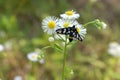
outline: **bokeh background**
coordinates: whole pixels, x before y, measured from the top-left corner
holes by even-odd
[[[67,65],[74,70],[74,74],[70,75],[70,73],[66,74],[66,80],[120,80],[120,61],[118,57],[113,56],[108,53],[108,49],[109,43],[113,42],[114,41],[120,43],[120,0],[0,0],[0,45],[4,47],[4,49],[0,51],[0,79],[3,80],[15,80],[16,75],[17,76],[21,76],[23,80],[61,80],[61,75],[62,65],[63,55],[62,53],[58,53],[54,48],[47,48],[44,54],[45,54],[44,60],[45,60],[44,64],[36,63],[34,63],[34,65],[31,69],[31,64],[27,57],[26,57],[28,53],[35,51],[35,49],[40,49],[51,44],[48,40],[48,34],[44,33],[41,27],[41,21],[46,17],[51,15],[59,17],[59,14],[63,13],[67,10],[74,10],[79,13],[80,13],[80,18],[78,19],[79,23],[84,24],[87,22],[97,19],[99,19],[103,21],[108,25],[107,29],[103,30],[98,30],[96,27],[92,26],[88,26],[87,29],[87,34],[83,42],[79,42],[75,43],[72,47],[68,49],[67,60]],[[20,80],[22,79],[18,79],[16,80]],[[32,74],[31,72],[32,69]]]

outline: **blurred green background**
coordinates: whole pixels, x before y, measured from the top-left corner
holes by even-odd
[[[120,80],[120,63],[119,58],[116,58],[108,54],[107,49],[108,51],[108,44],[113,41],[115,41],[120,42],[120,0],[0,0],[0,44],[4,46],[4,50],[0,52],[0,78],[3,80],[14,80],[15,76],[19,75],[23,77],[23,80],[61,80],[61,75],[62,65],[63,55],[62,53],[58,53],[54,48],[50,48],[46,49],[45,53],[45,59],[44,57],[45,62],[44,64],[36,63],[34,63],[34,66],[31,75],[31,69],[30,62],[27,58],[26,56],[29,52],[33,52],[37,48],[41,49],[42,48],[51,44],[48,40],[48,34],[44,33],[41,27],[41,23],[42,19],[48,16],[55,16],[59,17],[59,14],[63,13],[67,10],[74,10],[79,13],[80,13],[79,23],[83,24],[87,22],[91,21],[97,18],[103,21],[108,25],[107,29],[103,30],[98,30],[96,27],[92,26],[88,26],[87,29],[87,35],[84,40],[83,42],[79,42],[75,44],[70,48],[68,49],[67,60],[67,65],[71,68],[73,69],[74,73],[73,75],[69,74],[69,71],[66,75],[66,80]]]

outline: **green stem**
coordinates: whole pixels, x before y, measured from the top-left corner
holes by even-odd
[[[96,20],[89,22],[87,22],[87,23],[83,25],[85,27],[96,22],[97,21],[99,20],[97,18]]]
[[[67,43],[67,35],[66,37],[64,50],[64,56],[63,65],[62,76],[62,80],[64,80],[65,76],[65,69],[66,59],[66,55]]]
[[[33,62],[29,62],[31,63],[31,70],[30,75],[33,75],[34,73],[34,63]]]

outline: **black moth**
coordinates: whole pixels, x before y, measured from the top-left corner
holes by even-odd
[[[76,40],[82,41],[83,40],[77,31],[77,28],[76,30],[75,25],[71,26],[73,27],[63,28],[61,28],[56,30],[57,34],[60,34],[69,35],[69,41],[72,42],[74,38],[75,39],[78,39]]]

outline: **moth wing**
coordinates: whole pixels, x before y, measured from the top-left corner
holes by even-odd
[[[61,28],[56,30],[57,34],[63,34],[68,35],[72,32],[70,32],[70,28],[69,27],[67,28]]]
[[[74,32],[73,35],[74,38],[80,41],[82,41],[83,40],[80,35],[81,34],[79,34],[76,32]]]

